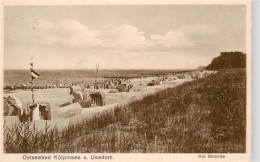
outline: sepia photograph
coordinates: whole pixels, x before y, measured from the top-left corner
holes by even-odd
[[[249,15],[250,9],[247,4],[172,4],[109,4],[74,5],[3,5],[3,29],[2,104],[2,152],[4,156],[19,155],[20,161],[35,160],[92,160],[115,160],[116,156],[141,155],[149,155],[168,156],[180,154],[184,159],[186,155],[192,155],[197,160],[227,160],[229,154],[242,156],[244,161],[248,161],[251,153],[250,99],[251,95],[251,70],[250,35],[248,27],[251,22]]]

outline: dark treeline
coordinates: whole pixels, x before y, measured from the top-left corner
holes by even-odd
[[[246,68],[246,54],[242,53],[243,52],[239,52],[235,51],[237,52],[221,52],[221,55],[217,57],[212,60],[211,64],[210,64],[205,68],[208,70],[229,69],[227,68]]]
[[[245,152],[246,140],[246,71],[243,69],[233,69],[229,70],[223,70],[210,76],[190,82],[188,82],[174,88],[170,88],[145,97],[141,100],[135,101],[127,105],[118,107],[110,111],[106,111],[86,120],[70,126],[59,133],[56,128],[52,129],[46,127],[45,133],[37,132],[32,129],[24,129],[24,131],[17,126],[11,130],[5,129],[4,144],[5,152],[66,152],[161,152],[184,153],[210,153]]]

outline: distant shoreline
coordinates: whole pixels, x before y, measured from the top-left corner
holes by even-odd
[[[190,71],[199,70],[196,68],[192,69],[101,69],[98,71],[134,71],[132,70],[137,71]],[[45,71],[58,71],[62,70],[69,71],[76,71],[74,70],[83,71],[93,71],[93,70],[95,71],[96,69],[38,69],[36,70]],[[17,70],[21,71],[26,70],[26,71],[30,70],[29,68],[27,69],[2,69],[5,71],[15,71]]]
[[[43,86],[44,85],[51,85],[59,83],[65,83],[67,84],[85,82],[89,82],[90,80],[95,78],[95,70],[71,70],[73,69],[67,70],[38,70],[40,69],[36,70],[40,75],[40,77],[34,81],[34,84]],[[138,70],[129,70],[131,69],[125,70],[121,69],[113,70],[103,69],[98,71],[97,79],[103,79],[122,78],[129,79],[145,77],[154,77],[167,75],[171,75],[175,73],[190,72],[195,71],[200,69],[195,69],[189,70],[185,69],[181,70],[182,69],[166,70],[168,69],[162,70],[144,70],[146,69]],[[29,69],[24,70],[20,69],[18,70],[4,70],[4,86],[9,85],[13,85],[11,86],[17,85],[26,84],[31,81],[31,78]]]

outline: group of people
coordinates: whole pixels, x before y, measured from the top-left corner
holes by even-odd
[[[91,83],[82,82],[80,83],[73,83],[69,85],[71,86],[75,86],[80,85],[85,88],[90,89],[116,89],[118,85],[126,84],[127,86],[130,85],[131,85],[131,81],[127,79],[122,78],[118,78],[114,79],[112,77],[112,79],[101,82]]]
[[[67,85],[64,83],[52,83],[54,84],[44,85],[33,85],[33,88],[36,89],[44,89],[59,88],[69,88],[69,85]],[[20,84],[12,85],[7,85],[2,88],[5,90],[9,90],[24,89],[30,89],[32,88],[32,84],[30,83],[31,84],[26,83],[28,84],[22,84],[18,85]]]
[[[192,79],[197,79],[208,76],[209,75],[217,73],[215,72],[208,71],[204,69],[201,70],[196,72],[192,72],[184,73],[185,72],[177,73],[173,74],[173,76],[175,76],[179,79],[187,79],[185,78],[190,77]]]

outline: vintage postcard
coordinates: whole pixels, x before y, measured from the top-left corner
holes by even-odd
[[[1,161],[159,161],[251,161],[251,2],[246,0],[219,1],[215,0],[207,1],[173,1],[169,0],[157,1],[122,1],[116,0],[80,1],[24,1],[9,0],[1,2],[1,57],[2,67],[1,72],[2,82],[1,100],[2,106],[0,123]]]

